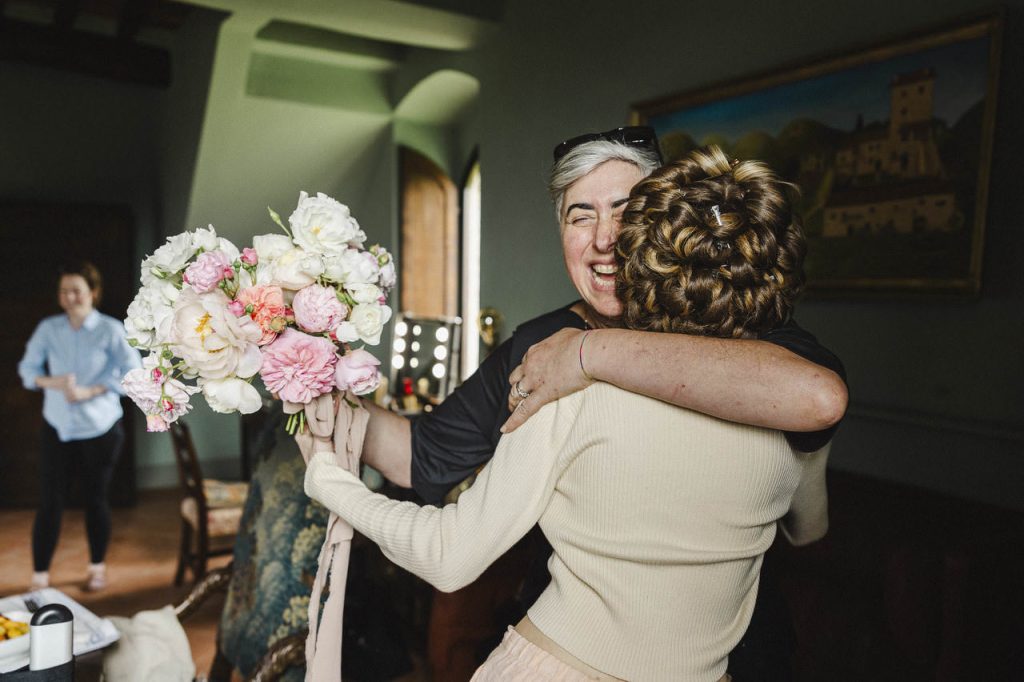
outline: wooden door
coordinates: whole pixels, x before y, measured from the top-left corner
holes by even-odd
[[[402,207],[400,309],[419,317],[455,317],[459,309],[459,291],[458,204],[456,187],[443,170],[425,156],[411,149],[402,147],[401,152],[401,187]]]

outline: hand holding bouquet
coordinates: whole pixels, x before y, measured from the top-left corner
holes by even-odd
[[[361,396],[374,391],[380,382],[379,362],[363,349],[350,350],[350,343],[378,344],[384,324],[392,317],[386,299],[397,278],[391,254],[378,246],[364,247],[366,236],[346,206],[323,194],[312,197],[303,192],[286,228],[277,213],[269,212],[285,233],[254,236],[253,245],[240,250],[209,227],[175,235],[142,262],[141,289],[130,305],[125,323],[130,344],[150,351],[141,368],[128,373],[122,381],[127,393],[147,416],[147,429],[159,432],[191,409],[190,396],[200,391],[213,411],[254,413],[262,402],[252,382],[258,373],[267,388],[287,403],[306,404],[335,390]],[[289,431],[301,428],[304,411],[290,408]]]

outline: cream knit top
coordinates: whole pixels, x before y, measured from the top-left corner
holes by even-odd
[[[538,522],[555,551],[548,564],[553,580],[528,613],[540,630],[580,660],[605,673],[629,680],[718,680],[726,671],[727,657],[747,628],[754,605],[762,556],[774,539],[777,520],[785,516],[802,477],[815,480],[803,486],[804,521],[796,526],[806,538],[824,530],[819,517],[824,509],[823,458],[794,454],[780,432],[726,422],[625,391],[608,384],[599,383],[546,406],[518,430],[502,438],[494,457],[456,504],[438,508],[391,500],[368,490],[359,479],[332,463],[328,454],[316,453],[308,468],[304,489],[379,545],[388,558],[447,592],[469,584]]]

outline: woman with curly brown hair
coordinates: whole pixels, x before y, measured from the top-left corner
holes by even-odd
[[[728,656],[747,628],[754,605],[762,556],[774,538],[777,520],[790,516],[790,539],[801,543],[820,537],[825,528],[822,456],[796,454],[781,432],[723,421],[600,382],[543,407],[526,425],[501,440],[494,457],[456,504],[441,509],[394,501],[368,491],[359,479],[333,464],[333,455],[315,452],[307,470],[306,491],[379,544],[389,558],[447,592],[468,584],[538,522],[553,547],[550,585],[477,672],[476,680],[594,679],[717,680],[726,678]],[[733,163],[711,148],[655,173],[631,192],[618,253],[618,289],[624,303],[626,324],[652,330],[748,339],[787,317],[802,280],[803,237],[789,205],[788,188],[763,165],[751,162]]]

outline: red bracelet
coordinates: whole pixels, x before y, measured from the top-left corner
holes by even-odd
[[[581,371],[585,379],[591,382],[595,381],[595,378],[588,373],[585,368],[583,358],[583,349],[585,341],[591,330],[586,330],[583,335],[579,349],[579,360]]]

